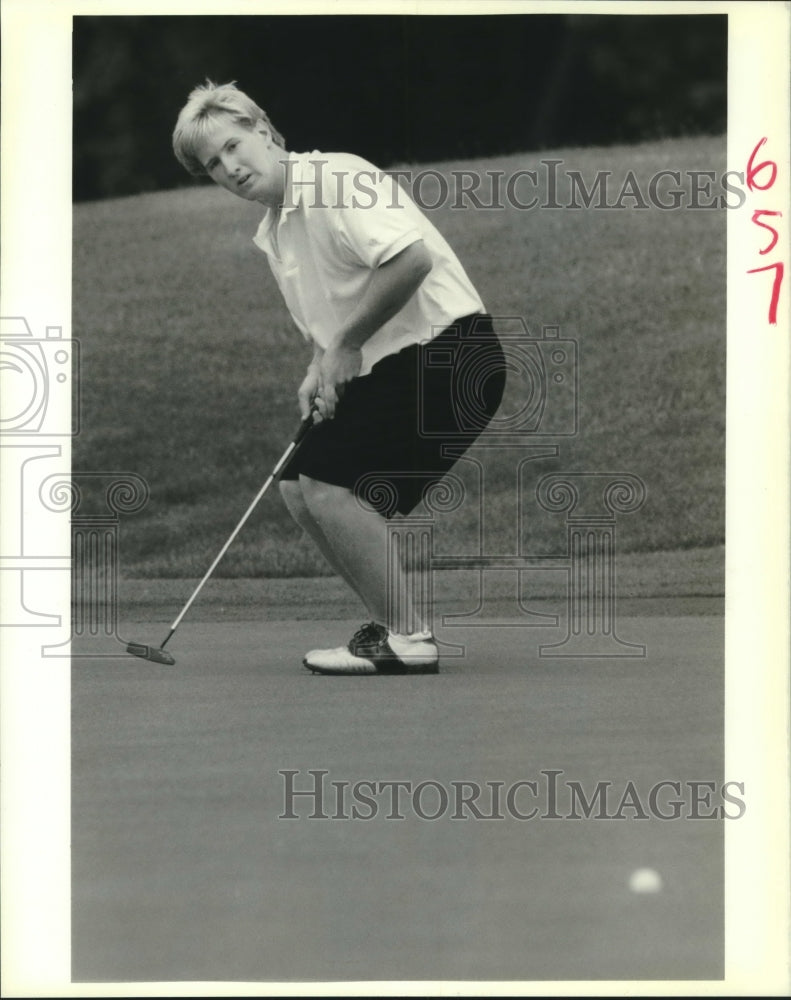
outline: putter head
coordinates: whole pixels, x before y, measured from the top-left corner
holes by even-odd
[[[157,663],[168,665],[175,665],[175,659],[170,653],[160,648],[131,642],[127,646],[127,652],[135,656]]]

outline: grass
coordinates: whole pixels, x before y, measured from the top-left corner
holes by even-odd
[[[215,188],[201,187],[74,206],[73,336],[81,342],[82,430],[74,445],[74,470],[134,471],[149,483],[152,497],[145,511],[122,520],[121,559],[124,574],[153,577],[201,576],[289,440],[298,422],[295,393],[310,352],[293,326],[263,257],[251,242],[261,211]],[[486,477],[486,545],[489,552],[516,551],[515,506],[523,510],[523,551],[546,554],[565,548],[564,515],[543,513],[534,502],[535,482],[546,472],[630,472],[648,487],[644,508],[617,520],[620,552],[653,552],[720,546],[724,539],[725,346],[725,210],[602,209],[455,211],[447,205],[428,214],[456,251],[493,314],[523,317],[533,337],[549,324],[579,344],[579,430],[575,437],[552,439],[560,454],[528,463],[515,500],[515,466],[525,449],[474,449]],[[610,170],[614,198],[627,171],[633,170],[644,193],[650,177],[661,169],[723,171],[725,151],[722,138],[665,141],[628,147],[570,150],[433,166],[440,171],[539,169],[539,159],[561,159],[591,183],[597,169]],[[293,525],[275,491],[267,495],[217,571],[226,576],[310,576],[329,572],[326,564]],[[440,519],[436,533],[444,552],[470,552],[479,529],[477,505],[467,504]],[[521,386],[512,381],[505,405],[514,406]]]

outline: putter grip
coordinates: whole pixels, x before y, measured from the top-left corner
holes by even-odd
[[[313,414],[318,411],[314,407],[306,418],[301,423],[293,439],[293,443],[295,447],[300,444],[303,439],[313,425]]]

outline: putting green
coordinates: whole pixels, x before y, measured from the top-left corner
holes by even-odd
[[[277,620],[277,608],[255,621],[185,621],[171,644],[177,662],[171,668],[133,658],[75,660],[73,671],[73,973],[76,981],[215,980],[270,981],[441,979],[717,979],[723,972],[723,822],[701,818],[707,808],[693,805],[689,782],[739,780],[723,773],[723,623],[717,598],[693,606],[684,601],[628,601],[618,623],[623,639],[647,645],[644,659],[548,659],[537,648],[563,633],[563,604],[537,604],[534,610],[561,614],[559,628],[445,627],[439,638],[464,646],[464,655],[446,658],[437,676],[344,678],[313,676],[299,662],[306,648],[345,641],[359,619]],[[663,781],[678,781],[686,817],[669,820],[622,805],[629,787],[646,810],[651,789]],[[376,815],[352,817],[353,788],[361,782],[405,782],[392,819],[392,785],[375,795]],[[501,783],[500,818],[475,818],[467,806],[453,819],[455,782],[478,783],[478,811],[493,816],[492,784]],[[606,819],[568,817],[572,784],[591,798],[601,782],[607,783]],[[131,620],[120,625],[123,637],[158,643],[161,625]],[[629,876],[641,867],[661,874],[661,892],[635,894]],[[349,818],[312,818],[316,796],[288,797],[288,790],[315,790],[313,771],[325,771],[321,813]],[[518,818],[536,805],[547,814],[549,781],[556,781],[556,812],[567,818]],[[656,811],[671,811],[664,792]]]

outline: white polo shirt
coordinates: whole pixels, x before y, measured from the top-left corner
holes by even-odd
[[[450,246],[393,178],[354,154],[314,152],[288,155],[284,205],[278,210],[268,209],[253,240],[266,253],[272,271],[294,321],[304,336],[325,349],[366,292],[376,268],[421,238],[432,259],[432,269],[409,301],[363,345],[361,375],[367,374],[378,360],[411,344],[430,339],[460,318],[486,309]]]

